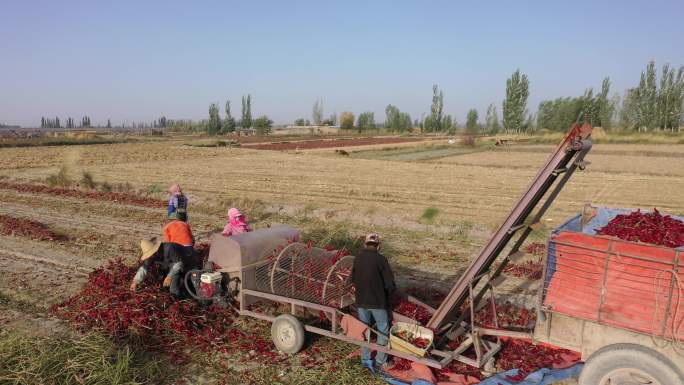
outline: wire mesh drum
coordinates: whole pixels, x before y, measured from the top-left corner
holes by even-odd
[[[352,269],[354,256],[347,255],[342,251],[331,251],[298,243],[292,243],[286,247],[269,263],[259,267],[256,273],[257,290],[302,300],[340,308],[345,307],[353,302],[352,287],[347,281]]]

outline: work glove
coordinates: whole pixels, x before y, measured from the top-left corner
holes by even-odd
[[[170,287],[172,280],[172,278],[168,276],[165,278],[163,282],[163,287]]]

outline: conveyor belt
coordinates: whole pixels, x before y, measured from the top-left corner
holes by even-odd
[[[505,258],[495,272],[489,275],[489,279],[494,279],[501,273],[508,262],[510,257],[518,253],[520,247],[532,230],[531,226],[537,224],[545,212],[577,168],[584,169],[585,165],[583,158],[591,148],[590,136],[593,128],[588,124],[580,125],[576,123],[570,129],[564,138],[537,174],[527,190],[518,201],[507,218],[487,244],[483,247],[478,256],[464,272],[432,317],[427,326],[434,329],[439,329],[455,320],[463,304],[468,298],[469,288],[477,283],[490,268],[516,234],[520,234]],[[560,180],[538,209],[530,221],[527,220],[560,176]],[[484,294],[484,289],[474,297],[475,306],[481,300]],[[459,321],[467,316],[467,312],[459,316]]]

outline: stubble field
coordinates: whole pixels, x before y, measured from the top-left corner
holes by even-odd
[[[131,193],[163,200],[164,192],[171,182],[179,182],[190,198],[190,222],[200,239],[222,227],[228,207],[239,206],[257,228],[272,222],[287,222],[301,229],[307,239],[323,243],[357,236],[371,230],[379,232],[385,241],[385,249],[401,285],[448,289],[520,195],[554,146],[513,144],[500,148],[485,143],[471,149],[443,142],[390,144],[346,148],[350,156],[339,155],[334,149],[268,151],[244,148],[192,147],[185,138],[144,143],[0,149],[0,176],[1,214],[35,220],[68,238],[60,241],[31,239],[15,235],[0,235],[0,296],[0,322],[9,328],[20,327],[29,317],[51,325],[43,310],[75,293],[92,269],[119,255],[132,264],[136,258],[139,239],[160,233],[165,209],[126,203],[46,193],[28,192],[6,187],[6,183],[40,184],[64,167],[69,178],[76,182],[88,171],[96,182],[125,187]],[[684,145],[597,144],[589,155],[590,167],[574,176],[545,218],[544,228],[533,235],[541,242],[549,230],[580,210],[585,203],[622,207],[656,208],[669,213],[684,215]],[[507,290],[532,294],[535,288],[523,279],[510,279]]]

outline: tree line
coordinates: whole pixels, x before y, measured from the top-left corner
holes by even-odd
[[[502,116],[500,120],[496,104],[491,102],[486,111],[483,123],[476,108],[467,112],[465,124],[461,127],[454,116],[446,111],[444,105],[444,93],[437,84],[433,84],[430,110],[414,121],[409,114],[400,110],[396,105],[388,104],[385,109],[384,121],[378,122],[373,111],[363,111],[356,116],[352,111],[344,111],[338,116],[336,112],[325,118],[322,98],[313,103],[311,118],[299,118],[294,121],[294,126],[338,126],[342,129],[363,131],[381,128],[393,132],[409,132],[417,128],[424,133],[453,133],[462,127],[467,133],[519,133],[542,129],[558,131],[564,131],[575,121],[587,122],[595,126],[610,129],[615,127],[642,132],[656,130],[679,131],[684,111],[684,65],[676,69],[667,64],[662,66],[659,77],[655,64],[652,60],[641,73],[638,84],[626,91],[622,99],[617,93],[610,96],[611,82],[609,77],[604,78],[599,91],[595,93],[593,88],[588,88],[579,96],[543,100],[539,103],[536,114],[530,113],[527,107],[530,80],[527,75],[516,69],[506,81],[505,97],[501,104]],[[266,135],[272,132],[273,121],[265,115],[253,119],[251,94],[242,96],[240,119],[233,118],[230,99],[225,102],[223,119],[217,102],[209,105],[208,119],[197,122],[190,120],[171,120],[163,116],[151,123],[133,123],[131,128],[160,128],[181,131],[204,131],[211,135],[226,134],[252,130],[261,135]],[[59,118],[41,117],[41,128],[63,128]],[[84,115],[78,127],[91,127],[90,117]],[[65,128],[76,128],[74,120],[70,116],[66,122]],[[111,122],[108,118],[107,127],[111,128]]]
[[[496,133],[502,131],[508,133],[520,133],[543,129],[563,131],[576,121],[584,122],[607,129],[611,129],[617,126],[625,130],[647,131],[656,130],[679,131],[684,113],[684,66],[675,69],[666,64],[661,69],[659,79],[654,62],[650,62],[641,74],[638,85],[627,90],[621,104],[621,97],[616,94],[610,95],[611,82],[609,77],[604,78],[599,91],[595,94],[593,88],[587,88],[583,95],[575,97],[562,97],[551,100],[540,101],[536,115],[529,112],[527,106],[529,95],[529,78],[518,69],[507,79],[505,98],[502,103],[502,120],[499,120],[496,104],[492,103],[487,108],[484,122],[480,123],[478,109],[469,109],[463,130],[468,133]],[[375,123],[373,112],[365,112],[359,115],[355,127],[353,112],[344,111],[341,116],[341,128],[362,130],[380,127],[390,131],[403,132],[411,130],[415,127],[426,133],[437,132],[453,133],[459,126],[455,118],[444,110],[444,93],[437,85],[433,85],[432,101],[428,115],[419,120],[411,121],[411,117],[391,104],[386,107],[385,123]]]
[[[594,95],[592,88],[587,88],[582,96],[561,98],[541,101],[537,112],[536,129],[564,130],[578,118],[583,122],[609,129],[618,126],[623,129],[642,132],[660,130],[664,131],[679,132],[682,122],[684,103],[684,65],[675,70],[668,64],[663,65],[658,78],[655,62],[651,61],[641,73],[639,83],[626,91],[622,100],[618,94],[609,97],[611,83],[608,77],[604,78],[600,92]]]
[[[68,129],[75,128],[89,128],[94,127],[91,122],[91,118],[88,116],[83,116],[77,125],[72,117],[68,117],[64,124],[60,121],[59,117],[51,118],[43,116],[41,119],[41,128],[64,128]],[[174,120],[167,119],[164,115],[150,123],[146,122],[136,122],[128,123],[124,122],[116,127],[120,128],[168,128],[176,124]],[[104,127],[110,129],[114,127],[111,122],[111,119],[107,119],[107,123]],[[97,127],[102,127],[101,125]]]
[[[206,132],[210,135],[226,134],[253,129],[258,135],[267,135],[271,133],[272,129],[273,121],[265,115],[253,119],[252,114],[251,103],[252,99],[250,94],[242,97],[242,107],[240,120],[236,121],[231,112],[231,101],[227,100],[225,106],[225,116],[222,120],[220,116],[219,107],[217,103],[210,104],[209,109],[209,118],[205,125]]]

